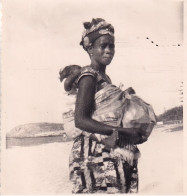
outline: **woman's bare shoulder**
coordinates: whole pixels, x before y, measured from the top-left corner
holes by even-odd
[[[78,84],[79,91],[81,89],[79,88],[90,91],[91,89],[90,88],[94,86],[95,89],[96,79],[97,78],[90,76],[92,75],[84,75],[79,79]]]

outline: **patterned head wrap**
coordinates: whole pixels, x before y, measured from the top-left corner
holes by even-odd
[[[107,23],[104,19],[98,18],[94,19],[93,18],[91,22],[87,22],[83,23],[85,29],[82,36],[82,41],[80,43],[86,51],[92,45],[95,40],[104,35],[109,35],[114,37],[114,28],[111,24]]]

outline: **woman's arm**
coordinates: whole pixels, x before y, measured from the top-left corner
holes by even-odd
[[[92,119],[91,116],[94,109],[94,104],[95,88],[96,82],[94,77],[90,76],[84,76],[80,79],[79,84],[78,93],[76,102],[75,113],[75,125],[76,127],[88,132],[93,133],[97,133],[107,135],[111,135],[116,127],[110,126]],[[132,130],[131,128],[124,128],[118,127],[117,130],[124,135],[126,139],[131,139],[136,140],[140,137],[138,132],[136,129]]]

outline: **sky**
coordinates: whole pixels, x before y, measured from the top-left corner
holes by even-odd
[[[115,38],[116,52],[113,61],[107,68],[107,73],[110,77],[115,85],[124,84],[124,89],[132,86],[140,97],[152,105],[157,115],[162,113],[166,110],[176,106],[180,105],[179,92],[178,90],[183,80],[184,67],[183,24],[183,1],[155,0],[101,0],[103,1],[96,0],[92,1],[86,0],[34,0],[30,1],[20,0],[4,0],[2,8],[3,33],[2,54],[2,113],[4,128],[8,131],[15,126],[28,123],[37,122],[57,122],[62,123],[62,112],[67,111],[67,96],[64,91],[63,84],[59,82],[58,75],[59,69],[71,64],[77,64],[83,66],[90,64],[89,57],[79,44],[83,30],[83,22],[89,21],[93,18],[103,18],[114,26],[115,30]]]

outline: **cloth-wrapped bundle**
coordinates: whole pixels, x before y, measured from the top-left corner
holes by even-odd
[[[125,95],[125,99],[123,105],[123,113],[122,124],[124,128],[140,128],[142,132],[142,135],[147,139],[150,135],[156,122],[156,117],[153,109],[151,105],[143,101],[141,98],[134,94],[129,95],[128,93],[126,94]]]
[[[107,85],[107,86],[95,94],[95,109],[96,109],[93,115],[93,119],[104,123],[112,126],[116,126],[117,127],[121,125],[121,123],[124,128],[140,128],[142,132],[142,136],[146,138],[147,139],[150,135],[156,122],[155,114],[151,105],[143,101],[141,98],[134,94],[129,94],[127,89],[126,91],[121,91],[121,89],[113,85]],[[100,136],[102,140],[103,139],[107,137],[107,136],[96,134],[99,139]]]

